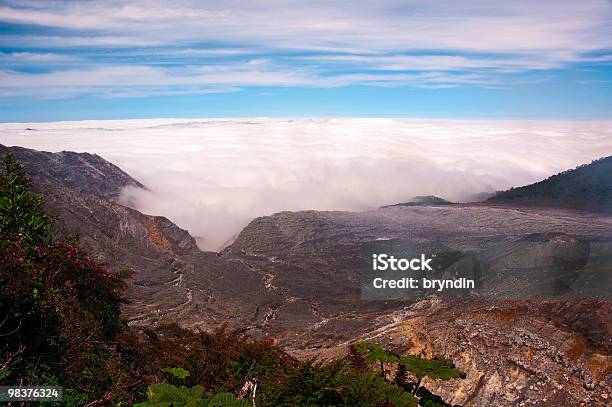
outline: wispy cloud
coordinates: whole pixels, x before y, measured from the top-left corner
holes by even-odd
[[[205,41],[223,41],[289,49],[333,49],[351,52],[357,49],[374,51],[425,50],[437,49],[488,52],[534,52],[567,50],[575,53],[611,47],[609,22],[611,6],[608,0],[587,0],[579,2],[564,0],[522,1],[506,2],[476,1],[458,2],[450,0],[433,2],[401,1],[314,1],[306,2],[291,0],[238,2],[225,0],[213,1],[97,1],[10,1],[0,8],[0,21],[45,26],[72,30],[72,35],[56,34],[64,38],[83,33],[115,36],[119,32],[124,39],[133,38],[135,46],[144,42],[157,44],[198,43]]]
[[[51,63],[53,64],[58,63],[82,61],[79,57],[72,55],[68,55],[52,53],[19,52],[0,52],[0,62],[4,64],[14,64]]]
[[[316,83],[318,79],[309,77],[306,72],[301,72],[296,70],[282,71],[256,61],[256,63],[239,63],[228,65],[187,66],[173,67],[158,67],[143,65],[127,65],[94,67],[90,69],[75,69],[38,73],[7,71],[0,71],[0,95],[7,96],[41,95],[41,89],[48,89],[53,98],[62,95],[66,97],[84,94],[95,94],[107,97],[132,94],[142,96],[154,94],[209,93],[235,91],[237,86],[306,86],[311,85],[330,86],[323,81]]]
[[[235,92],[242,87],[256,86],[307,87],[318,87],[323,88],[347,86],[355,84],[374,86],[393,86],[408,85],[433,88],[475,84],[490,86],[498,86],[500,81],[489,75],[460,72],[420,72],[387,74],[383,73],[347,73],[328,76],[320,75],[316,69],[309,68],[291,69],[285,66],[277,66],[264,59],[257,59],[252,61],[214,65],[195,65],[175,67],[158,67],[143,65],[127,65],[111,66],[105,65],[88,69],[73,69],[40,73],[0,71],[0,96],[33,96],[57,98],[89,94],[107,97],[131,95],[135,97],[158,95]],[[41,94],[41,88],[48,91]]]
[[[0,22],[37,29],[0,33],[0,46],[17,50],[0,54],[4,69],[0,77],[0,86],[4,95],[38,86],[38,95],[52,94],[79,95],[86,89],[94,94],[123,94],[117,87],[137,86],[140,94],[163,92],[183,92],[185,86],[201,87],[294,86],[326,87],[357,84],[377,86],[425,86],[439,88],[458,86],[505,86],[514,81],[513,74],[563,69],[582,63],[610,63],[612,44],[612,3],[606,0],[502,1],[474,0],[459,2],[448,0],[430,2],[387,0],[376,1],[346,0],[337,1],[259,0],[244,2],[232,0],[204,1],[181,0],[170,2],[159,0],[24,1],[0,0]],[[68,54],[81,59],[79,69],[56,65]],[[24,73],[11,67],[18,63],[47,68],[39,73]],[[247,67],[256,57],[265,60],[264,68]]]

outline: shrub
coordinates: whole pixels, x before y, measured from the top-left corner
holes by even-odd
[[[42,211],[40,198],[32,196],[29,191],[30,183],[21,167],[8,155],[3,158],[3,168],[0,174],[0,385],[61,385],[65,387],[66,398],[80,404],[84,399],[102,397],[116,381],[116,361],[113,348],[106,343],[121,328],[119,304],[126,274],[111,274],[106,268],[90,259],[80,248],[75,238],[58,238],[52,228],[53,219]]]
[[[190,374],[181,379],[181,384],[188,386],[200,385],[214,393],[227,391],[238,392],[248,379],[257,379],[261,390],[275,385],[283,376],[286,369],[297,362],[284,353],[265,341],[256,341],[246,336],[231,332],[224,326],[212,332],[196,332],[182,328],[175,324],[161,325],[155,329],[142,329],[139,333],[132,330],[123,332],[117,336],[118,347],[121,351],[123,363],[136,377],[149,377],[149,382],[160,381],[167,379],[160,373],[169,367],[179,367]]]
[[[269,392],[267,398],[263,399],[263,404],[258,400],[258,405],[271,406],[371,406],[393,405],[397,407],[417,405],[415,398],[398,386],[387,382],[381,377],[375,374],[354,369],[341,361],[325,365],[321,365],[305,362],[288,371],[285,381],[273,392]]]
[[[196,386],[189,388],[182,386],[178,387],[170,384],[161,383],[150,386],[147,393],[148,399],[144,402],[136,404],[134,407],[252,407],[251,403],[244,400],[237,399],[235,395],[230,393],[220,393],[213,395],[207,394],[202,386]]]

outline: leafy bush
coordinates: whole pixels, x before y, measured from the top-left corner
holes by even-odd
[[[41,210],[42,201],[41,197],[35,197],[30,194],[30,180],[26,177],[25,170],[14,159],[10,153],[3,157],[2,163],[3,169],[0,175],[0,235],[4,240],[12,242],[23,241],[28,244],[50,243],[54,235],[52,228],[53,220]]]
[[[152,330],[143,329],[139,335],[131,331],[119,334],[118,342],[124,358],[129,357],[132,364],[129,370],[139,377],[148,377],[152,380],[163,380],[159,372],[190,373],[179,380],[186,386],[150,386],[147,393],[148,403],[161,402],[161,392],[175,401],[188,400],[191,391],[198,385],[212,394],[227,392],[234,394],[240,393],[245,383],[250,381],[258,384],[255,399],[257,407],[278,406],[417,406],[417,400],[402,388],[386,381],[376,374],[354,368],[343,361],[322,365],[306,362],[299,363],[266,341],[255,341],[244,336],[229,332],[223,327],[211,333],[190,331],[174,325],[165,325]],[[208,400],[202,392],[201,399]],[[180,368],[168,368],[168,366],[180,366]],[[173,393],[169,397],[167,391]]]
[[[139,333],[132,330],[119,334],[116,340],[126,367],[137,377],[146,377],[151,382],[160,381],[166,379],[159,373],[170,366],[179,366],[190,373],[180,381],[187,386],[200,385],[214,393],[229,391],[238,392],[247,380],[257,378],[259,382],[258,387],[263,390],[275,385],[284,375],[287,368],[297,362],[267,341],[255,341],[246,336],[230,332],[223,326],[212,332],[196,332],[182,328],[174,324],[160,326],[155,329],[142,329]]]
[[[297,367],[289,371],[282,385],[262,399],[261,405],[268,406],[374,406],[392,405],[397,407],[404,406],[417,406],[416,399],[401,388],[386,381],[376,374],[357,370],[340,361],[326,365],[317,365],[310,362],[304,362]],[[260,405],[259,399],[256,405]]]
[[[147,393],[148,400],[137,404],[133,407],[250,407],[251,405],[248,401],[237,399],[235,395],[230,393],[221,393],[213,395],[208,395],[202,386],[196,386],[189,388],[182,386],[178,387],[170,384],[162,383],[151,385]]]
[[[23,170],[8,154],[3,160],[4,167],[0,173],[0,384],[42,385],[53,384],[66,386],[66,394],[78,403],[91,397],[104,397],[104,391],[117,382],[114,349],[105,342],[113,337],[121,327],[119,305],[126,275],[121,273],[111,273],[103,266],[90,259],[80,248],[75,238],[59,239],[52,228],[53,219],[41,211],[41,199],[31,196],[29,190],[30,184]]]
[[[190,375],[190,373],[186,370],[180,367],[174,367],[172,368],[166,368],[162,369],[162,372],[165,372],[170,374],[173,378],[180,379],[184,379]]]

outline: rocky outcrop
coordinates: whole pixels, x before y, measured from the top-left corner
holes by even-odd
[[[123,188],[129,185],[139,188],[145,188],[142,184],[113,164],[94,154],[65,151],[54,153],[33,150],[20,147],[7,147],[0,144],[0,156],[4,156],[8,152],[12,153],[17,161],[27,167],[29,176],[34,180],[45,184],[61,186],[77,192],[104,199],[116,200]]]

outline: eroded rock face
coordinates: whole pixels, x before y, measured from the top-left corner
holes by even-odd
[[[431,391],[441,396],[449,403],[467,406],[605,406],[609,397],[611,378],[610,336],[598,336],[602,341],[595,343],[588,336],[591,330],[610,330],[609,302],[591,302],[572,303],[555,301],[543,302],[444,302],[437,300],[427,300],[380,318],[387,323],[376,330],[361,333],[358,338],[380,342],[402,354],[415,354],[427,357],[442,355],[451,358],[466,375],[466,379],[454,379],[446,382],[426,379],[423,384]],[[344,344],[324,350],[318,356],[324,360],[334,359],[345,352]],[[572,321],[586,313],[591,314],[588,331],[572,326]]]
[[[361,301],[359,273],[366,247],[374,242],[411,242],[429,247],[470,248],[489,269],[504,272],[509,264],[554,266],[566,271],[570,283],[605,268],[611,251],[592,242],[609,241],[612,236],[612,216],[546,208],[538,209],[480,205],[459,205],[392,207],[359,213],[306,211],[281,213],[253,220],[228,247],[219,253],[200,251],[189,233],[162,217],[147,215],[114,202],[122,187],[138,183],[116,167],[88,155],[39,153],[32,150],[17,149],[34,181],[34,190],[44,196],[46,209],[61,216],[57,227],[65,233],[79,233],[83,246],[112,270],[132,269],[135,273],[128,290],[125,312],[132,324],[151,325],[173,321],[192,328],[211,329],[224,322],[253,335],[278,338],[280,345],[298,357],[327,360],[344,356],[348,344],[357,339],[376,340],[402,353],[449,356],[468,374],[467,379],[448,382],[426,382],[426,386],[449,402],[471,406],[544,406],[605,405],[610,399],[610,380],[612,324],[610,302],[562,301],[370,301]],[[610,280],[600,282],[600,290],[607,290]]]

